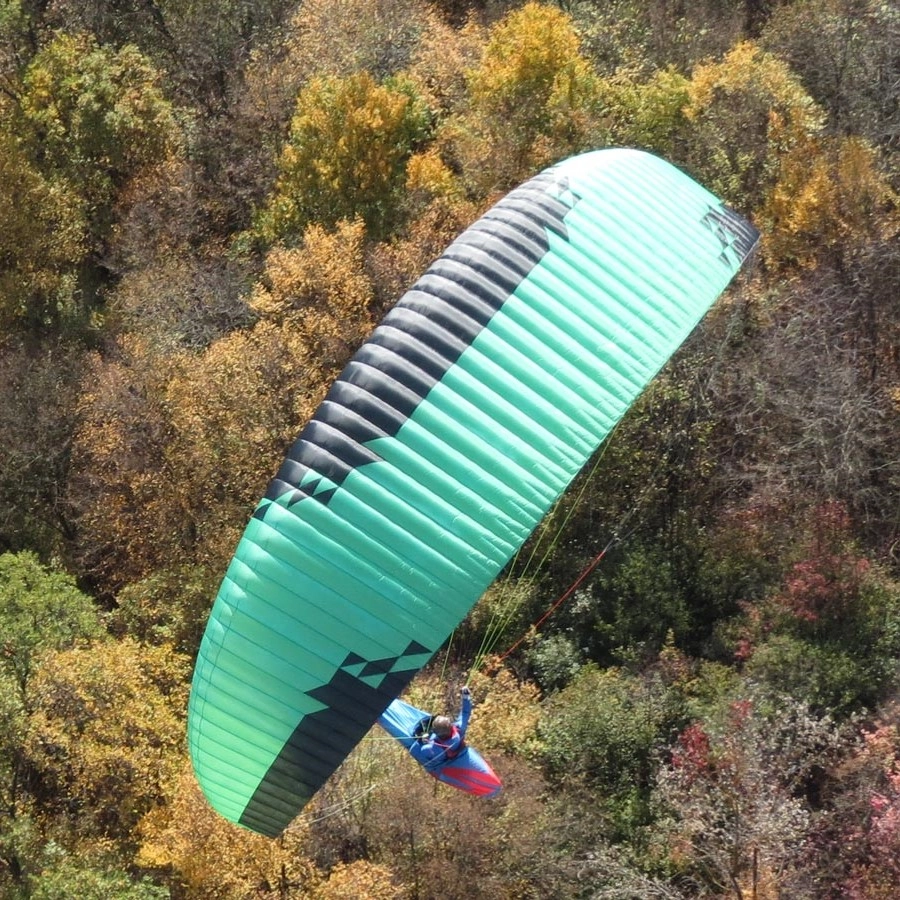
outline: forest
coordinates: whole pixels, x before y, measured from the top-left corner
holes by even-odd
[[[894,0],[579,0],[554,3],[505,0],[0,0],[0,897],[16,900],[247,900],[263,898],[694,900],[893,900],[900,891],[900,8]],[[751,220],[762,234],[757,253],[409,691],[410,702],[455,711],[464,683],[476,699],[469,735],[505,783],[498,798],[475,799],[430,780],[389,740],[371,733],[284,834],[273,840],[229,824],[206,804],[192,772],[184,734],[192,668],[211,604],[248,518],[288,448],[351,355],[400,296],[457,235],[515,186],[569,155],[604,147],[639,147],[673,163]]]

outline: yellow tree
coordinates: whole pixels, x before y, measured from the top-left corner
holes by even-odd
[[[492,28],[480,63],[468,72],[468,109],[444,125],[442,138],[451,153],[457,155],[467,178],[480,196],[495,188],[507,189],[551,162],[593,145],[600,123],[600,81],[587,60],[580,52],[579,41],[570,18],[558,8],[531,2],[514,11]]]
[[[367,898],[365,900],[405,900],[409,895],[407,887],[399,883],[396,876],[389,867],[362,860],[358,860],[348,864],[340,863],[332,869],[327,881],[314,892],[314,900],[344,900],[349,897]]]
[[[317,225],[312,225],[304,232],[302,246],[295,248],[277,247],[268,254],[265,269],[250,298],[251,306],[269,321],[287,329],[303,349],[303,378],[296,383],[297,394],[293,410],[302,423],[310,416],[325,390],[373,327],[371,312],[373,286],[366,270],[364,225],[358,219],[355,223],[341,222],[332,233]]]
[[[887,244],[896,240],[900,230],[900,204],[886,177],[881,171],[878,156],[873,147],[859,137],[845,137],[828,141],[804,142],[791,149],[782,160],[778,178],[766,196],[761,214],[768,227],[767,256],[775,266],[794,265],[809,267],[821,261],[845,262],[869,242]]]
[[[809,142],[819,134],[824,122],[824,116],[786,64],[750,41],[736,46],[719,61],[701,64],[694,69],[688,88],[688,100],[684,111],[687,119],[683,136],[688,165],[701,181],[733,205],[747,212],[757,210],[779,175],[782,159],[797,147],[810,147]]]
[[[365,228],[361,220],[338,222],[332,230],[313,224],[304,231],[300,245],[292,248],[276,247],[267,256],[265,268],[250,297],[250,304],[265,320],[279,324],[287,322],[301,330],[312,355],[331,357],[331,368],[344,363],[348,355],[371,329],[370,308],[373,299],[371,281],[366,269],[366,253]],[[343,346],[330,354],[325,354],[325,346],[330,336],[339,339]],[[329,365],[321,368],[327,373]]]
[[[295,408],[304,405],[295,399],[304,393],[306,352],[301,340],[288,329],[263,321],[251,329],[235,332],[217,341],[201,354],[183,354],[164,391],[172,430],[164,451],[170,486],[178,505],[177,518],[189,528],[198,560],[222,572],[251,510],[300,425]]]
[[[190,660],[166,647],[145,647],[128,638],[121,641],[101,640],[88,647],[78,647],[46,654],[27,691],[31,710],[25,747],[29,762],[48,790],[41,805],[64,821],[73,812],[72,830],[79,837],[104,836],[127,841],[141,816],[161,802],[180,768],[184,741],[184,711]]]
[[[172,787],[166,803],[155,808],[145,816],[137,832],[141,842],[136,861],[141,867],[170,870],[184,900],[203,900],[213,897],[223,900],[241,900],[253,896],[277,896],[283,900],[307,898],[322,879],[314,864],[302,851],[307,832],[302,824],[294,825],[277,840],[266,838],[233,825],[216,813],[206,802],[188,765],[184,765],[177,781]]]
[[[428,135],[430,115],[408,79],[392,79],[380,85],[368,72],[357,72],[345,77],[330,76],[316,77],[299,94],[287,142],[278,161],[279,176],[267,205],[257,221],[256,234],[269,245],[278,240],[295,240],[307,225],[316,222],[330,227],[343,219],[362,218],[373,235],[385,235],[397,221],[409,156]]]

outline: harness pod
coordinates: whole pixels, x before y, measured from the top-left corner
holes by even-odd
[[[431,769],[417,752],[421,746],[421,740],[430,733],[433,716],[401,700],[395,699],[378,719],[378,724],[408,750],[411,755],[429,775],[442,782],[472,795],[486,798],[496,796],[502,788],[502,783],[490,765],[473,746],[466,744],[452,758]]]

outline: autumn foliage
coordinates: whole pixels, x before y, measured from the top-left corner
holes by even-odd
[[[0,21],[0,896],[113,900],[291,898],[732,898],[889,900],[900,893],[900,719],[896,705],[900,651],[900,463],[900,214],[898,210],[896,8],[873,0],[607,3],[227,0],[184,4],[4,3]],[[213,595],[256,500],[331,382],[393,302],[466,226],[506,191],[552,162],[590,148],[627,145],[670,159],[753,220],[763,233],[758,257],[625,418],[605,448],[409,691],[412,703],[451,711],[466,681],[477,698],[470,736],[506,782],[500,798],[480,803],[424,776],[397,746],[374,729],[283,837],[270,841],[226,823],[204,803],[186,757],[184,717],[193,659]],[[605,546],[602,564],[544,623],[533,626]]]

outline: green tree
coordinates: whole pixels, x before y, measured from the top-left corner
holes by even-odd
[[[177,561],[154,569],[147,577],[127,584],[116,594],[116,606],[107,616],[106,623],[111,633],[121,638],[129,636],[143,644],[172,646],[176,652],[192,656],[199,646],[211,607],[211,599],[215,596],[221,577],[224,565],[179,565]]]
[[[687,78],[671,68],[656,71],[646,79],[638,79],[632,72],[617,73],[603,80],[601,91],[604,103],[604,119],[610,135],[610,143],[639,147],[669,158],[676,156],[676,139],[685,126],[685,110],[689,95]]]
[[[36,54],[24,75],[20,101],[21,121],[18,128],[37,167],[49,177],[65,181],[87,203],[94,237],[104,238],[109,228],[116,191],[141,168],[159,162],[178,148],[181,138],[174,110],[161,91],[158,74],[139,49],[127,45],[116,50],[99,45],[89,35],[60,33]]]
[[[156,884],[145,878],[136,878],[115,863],[82,851],[70,852],[52,842],[45,846],[41,859],[41,869],[29,877],[27,891],[23,895],[32,900],[73,900],[76,896],[80,900],[165,900],[171,896],[169,889]]]
[[[633,0],[612,0],[599,6],[595,3],[574,1],[570,4],[573,17],[584,40],[586,51],[602,72],[630,72],[639,78],[651,71],[672,67],[681,72],[687,72],[697,61],[719,56],[743,37],[748,36],[746,25],[749,15],[748,8],[759,4],[759,0],[723,4],[717,0],[698,0],[694,3],[674,3],[663,0],[640,2]]]
[[[25,753],[30,715],[33,710],[32,684],[46,656],[56,651],[85,644],[101,632],[99,618],[90,599],[78,590],[72,577],[57,569],[43,566],[33,553],[24,552],[0,554],[0,633],[2,640],[0,659],[0,888],[8,875],[12,884],[21,886],[27,872],[27,861],[36,854],[40,839],[31,814],[33,799],[30,794],[34,774]]]
[[[658,753],[668,740],[671,729],[680,723],[680,703],[659,680],[638,678],[619,669],[601,669],[589,663],[571,683],[548,701],[539,725],[539,732],[544,748],[542,759],[550,780],[568,791],[590,797],[610,836],[621,839],[649,820],[649,796]]]
[[[362,218],[373,235],[385,235],[398,223],[398,205],[405,182],[407,159],[429,133],[430,115],[408,79],[397,78],[379,85],[368,72],[360,72],[344,77],[325,76],[313,79],[299,94],[286,145],[279,160],[279,175],[274,190],[257,222],[256,233],[267,243],[296,240],[306,226],[315,222],[329,227],[344,219]]]
[[[3,652],[0,658],[0,671],[12,678],[19,696],[23,699],[42,653],[74,646],[88,638],[96,637],[101,631],[98,615],[90,599],[77,588],[74,578],[55,568],[45,568],[33,553],[26,551],[18,554],[5,553],[0,556],[0,632],[3,636]]]
[[[848,538],[846,512],[836,503],[816,509],[811,540],[803,557],[789,568],[780,589],[747,612],[741,656],[745,658],[748,676],[773,685],[776,690],[804,699],[816,711],[841,717],[876,708],[895,689],[896,661],[900,648],[900,588],[894,580],[859,554]]]

